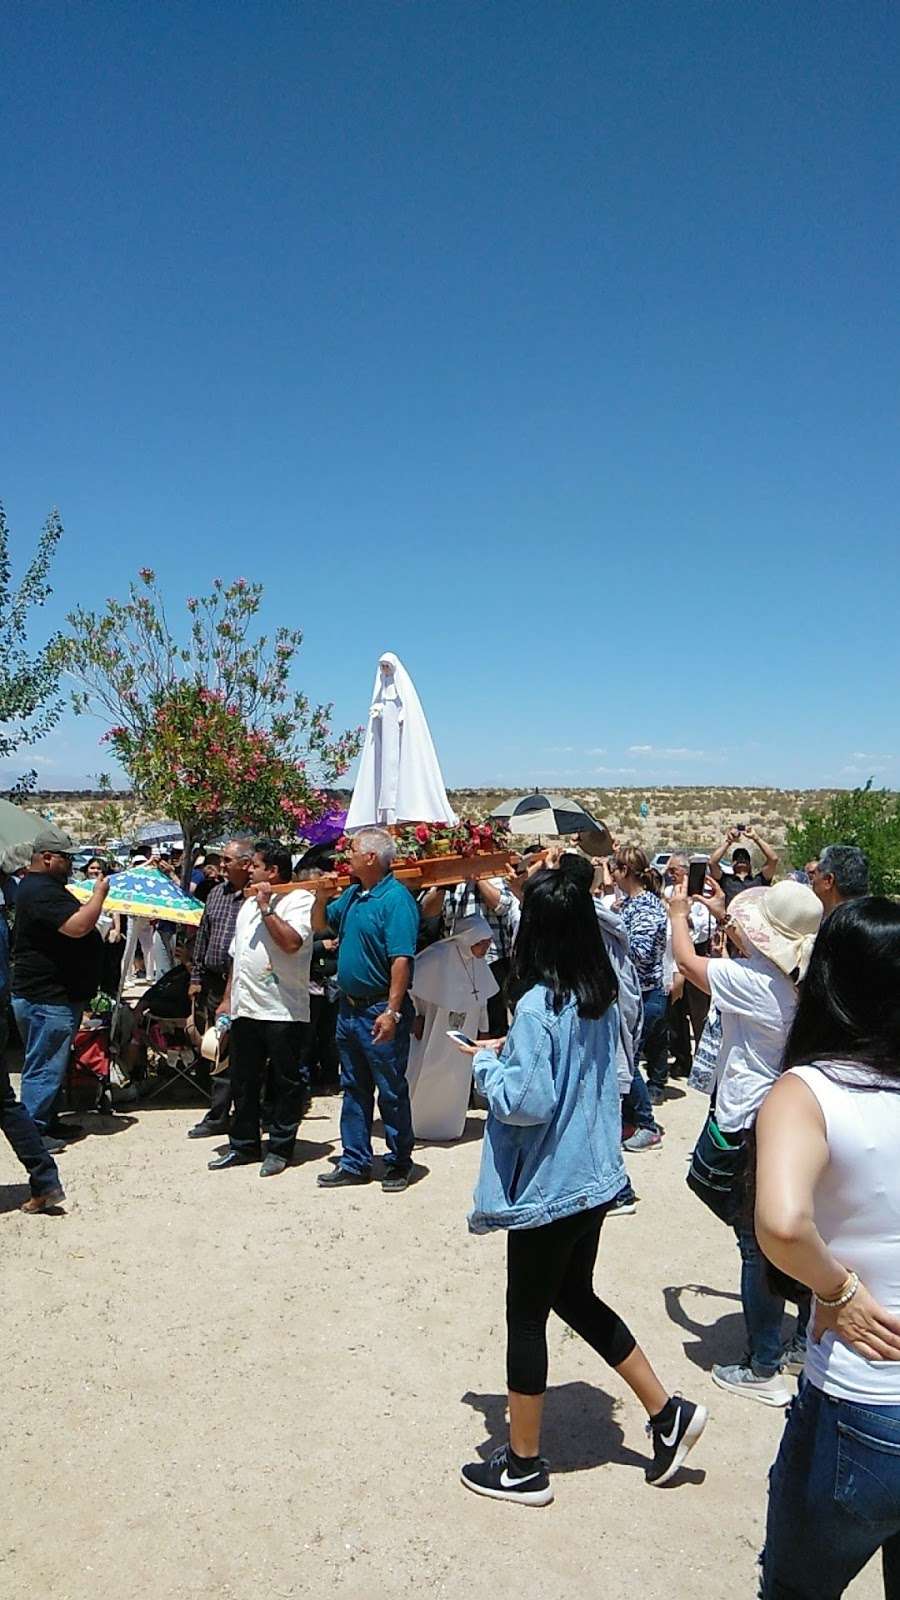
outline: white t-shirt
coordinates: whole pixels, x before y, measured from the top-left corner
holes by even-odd
[[[708,908],[695,902],[691,902],[689,909],[689,922],[692,940],[695,946],[699,944],[709,942],[712,935],[712,917]],[[664,887],[663,894],[666,901],[670,901],[673,894],[673,885]],[[667,957],[671,960],[671,923],[667,947]],[[671,981],[666,984],[668,990],[671,986]]]
[[[842,1265],[856,1272],[874,1298],[896,1316],[900,1310],[900,1082],[883,1089],[854,1089],[837,1082],[817,1065],[791,1069],[812,1091],[824,1117],[830,1162],[814,1190],[814,1221],[819,1234]],[[833,1396],[853,1402],[900,1406],[900,1361],[881,1362],[868,1359],[828,1332],[818,1345],[809,1339],[804,1374],[811,1383]],[[850,1064],[826,1062],[824,1067],[846,1079],[871,1084],[874,1075]]]
[[[314,897],[307,891],[299,889],[274,898],[276,916],[300,934],[303,944],[298,952],[289,954],[281,950],[267,929],[255,898],[247,899],[239,910],[231,950],[233,962],[231,996],[231,1016],[268,1021],[309,1021],[309,981],[312,952],[312,912]]]
[[[752,1125],[765,1097],[778,1075],[784,1047],[797,1002],[797,991],[792,981],[761,953],[754,951],[747,959],[710,959],[707,972],[712,998],[721,1018],[722,1038],[716,1073],[716,1122],[723,1132],[736,1133]]]

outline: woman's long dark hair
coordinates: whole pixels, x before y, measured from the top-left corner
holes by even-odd
[[[861,1063],[900,1081],[900,905],[883,896],[866,896],[844,903],[827,916],[820,927],[786,1046],[782,1070],[816,1060]]]
[[[571,997],[575,999],[580,1018],[601,1018],[618,995],[618,984],[601,936],[590,887],[594,872],[590,863],[578,857],[563,855],[559,869],[541,869],[527,882],[523,894],[521,919],[515,943],[508,986],[509,997],[514,1005],[534,985],[542,985],[551,990],[553,1010],[558,1014]]]

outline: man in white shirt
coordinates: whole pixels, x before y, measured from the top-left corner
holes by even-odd
[[[261,1159],[260,1093],[268,1066],[273,1091],[268,1153],[261,1164],[260,1176],[282,1173],[292,1159],[298,1126],[310,1102],[308,1071],[304,1063],[304,1046],[310,1018],[309,981],[312,946],[311,924],[313,896],[300,888],[273,897],[273,886],[291,883],[291,852],[270,840],[255,844],[244,901],[235,924],[230,978],[218,1013],[231,1015],[230,1056],[234,1107],[228,1151],[208,1162],[213,1171]]]

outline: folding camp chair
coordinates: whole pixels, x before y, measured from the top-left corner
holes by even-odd
[[[192,1022],[192,1017],[179,1018],[163,1017],[147,1011],[144,1016],[147,1039],[146,1045],[148,1065],[156,1074],[158,1082],[142,1099],[151,1099],[171,1086],[175,1078],[179,1077],[193,1089],[211,1100],[211,1093],[198,1079],[195,1071],[199,1057],[188,1031]],[[165,1066],[168,1070],[168,1076],[164,1076],[159,1070]]]

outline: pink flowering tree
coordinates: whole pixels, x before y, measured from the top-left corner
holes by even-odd
[[[187,599],[187,625],[181,638],[172,630],[153,571],[143,568],[124,602],[109,600],[101,613],[76,610],[67,618],[72,631],[59,645],[60,664],[76,683],[72,702],[77,713],[96,712],[109,724],[104,736],[144,802],[180,822],[185,838],[185,886],[190,878],[190,846],[198,839],[239,827],[290,838],[325,811],[328,801],[323,788],[344,773],[360,748],[362,729],[331,733],[331,705],[314,705],[290,684],[302,633],[279,627],[271,637],[253,635],[263,587],[240,578],[227,585],[215,578],[209,596]]]

